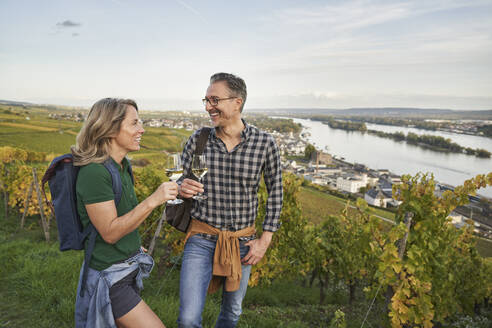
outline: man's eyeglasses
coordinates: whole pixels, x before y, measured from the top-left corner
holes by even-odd
[[[207,102],[210,103],[211,106],[217,106],[219,103],[219,101],[226,100],[234,99],[238,97],[232,97],[224,98],[212,97],[208,98],[206,97],[202,99],[202,101],[205,107],[207,104]]]

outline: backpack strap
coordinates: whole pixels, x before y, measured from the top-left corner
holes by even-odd
[[[88,243],[87,248],[85,251],[84,266],[82,274],[82,278],[80,292],[80,296],[83,297],[84,293],[84,288],[87,278],[88,272],[88,268],[95,245],[96,238],[98,233],[97,231],[91,222],[89,222],[89,225],[84,229],[83,234],[83,238],[88,237]],[[115,195],[115,206],[117,207],[121,200],[122,194],[122,184],[121,177],[119,173],[118,169],[112,160],[109,157],[103,164],[105,168],[109,171],[112,179],[112,188]],[[132,183],[134,183],[134,179],[132,169],[130,165],[128,171],[132,180]]]
[[[115,195],[115,205],[118,206],[122,196],[122,183],[120,175],[118,169],[112,160],[108,158],[103,164],[108,171],[110,172],[112,179],[112,185],[113,191]],[[134,178],[131,165],[129,162],[128,171],[132,181],[132,184],[134,184]]]
[[[195,151],[195,153],[199,155],[202,154],[206,144],[208,140],[209,134],[210,134],[211,128],[207,127],[203,127],[201,130],[199,137],[197,141],[197,145]]]
[[[91,222],[89,222],[88,226],[84,229],[83,233],[84,237],[88,235],[88,243],[86,251],[85,249],[84,266],[83,264],[82,278],[80,286],[80,296],[83,297],[88,273],[88,268],[92,255],[95,245],[96,238],[97,234],[97,231]]]
[[[128,171],[132,181],[133,186],[135,184],[134,177],[131,164],[129,160],[128,163]]]
[[[122,195],[122,183],[121,178],[119,174],[118,168],[116,166],[110,158],[108,158],[103,164],[106,169],[108,170],[111,175],[112,181],[112,188],[115,195],[115,206],[117,207],[121,199]]]

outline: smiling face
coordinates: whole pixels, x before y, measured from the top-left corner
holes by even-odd
[[[210,116],[212,124],[216,127],[223,127],[241,120],[241,110],[242,98],[232,98],[225,100],[220,100],[217,105],[211,105],[209,101],[206,104],[206,109]],[[226,82],[220,81],[211,84],[208,88],[206,94],[207,99],[216,98],[222,99],[227,98],[234,97],[227,86]]]
[[[111,148],[112,151],[125,155],[129,152],[134,151],[138,151],[140,148],[140,143],[141,137],[145,131],[143,128],[142,122],[139,118],[138,113],[135,107],[131,106],[127,106],[125,117],[121,124],[120,130],[116,136],[112,139]]]

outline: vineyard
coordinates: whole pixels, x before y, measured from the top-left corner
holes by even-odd
[[[360,199],[355,202],[328,201],[334,197],[302,186],[302,180],[291,174],[284,174],[284,207],[281,215],[282,227],[275,235],[265,259],[253,268],[240,327],[461,327],[460,322],[471,321],[470,327],[490,327],[492,323],[492,261],[478,253],[472,224],[456,230],[447,217],[454,208],[468,202],[467,195],[492,184],[492,172],[467,181],[453,192],[447,190],[440,199],[434,195],[435,181],[428,175],[404,176],[401,184],[394,187],[393,196],[403,202],[396,213],[388,216],[396,224],[388,224],[375,216],[376,212]],[[42,201],[40,179],[50,159],[68,150],[79,124],[74,122],[49,122],[42,127],[53,131],[38,130],[35,124],[26,123],[19,131],[18,123],[1,121],[0,144],[9,144],[0,148],[0,190],[5,227],[0,230],[3,259],[7,264],[0,273],[1,297],[17,299],[21,313],[39,313],[44,327],[71,326],[76,279],[82,259],[80,252],[61,253],[57,250],[55,219]],[[174,327],[178,309],[177,293],[179,264],[183,235],[160,223],[163,207],[155,210],[140,228],[144,245],[154,252],[157,265],[143,295],[168,327]],[[165,179],[166,153],[161,150],[176,151],[189,132],[158,128],[146,130],[143,152],[132,155],[135,165],[135,186],[138,199],[143,200]],[[29,326],[27,318],[13,316],[11,305],[0,305],[0,327]],[[204,325],[212,325],[220,300],[214,296],[208,301],[204,314]],[[261,222],[265,214],[267,192],[262,184],[259,193],[260,204],[257,230],[261,232]],[[43,147],[41,138],[52,139],[54,133],[59,140],[51,148]],[[38,139],[31,148],[21,147],[23,142],[34,136]]]
[[[316,224],[321,222],[324,217],[331,215],[338,215],[347,206],[347,201],[317,189],[301,186],[298,196],[300,207],[304,216],[311,222]],[[372,207],[370,208],[371,214],[378,215],[392,221],[395,221],[395,215],[390,212]],[[355,203],[351,201],[349,209],[348,207],[349,214],[356,214]]]

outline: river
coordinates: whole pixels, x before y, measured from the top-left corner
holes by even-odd
[[[466,180],[480,174],[486,174],[492,171],[492,160],[480,158],[463,154],[446,153],[436,152],[403,142],[399,142],[365,133],[331,128],[327,125],[320,122],[294,118],[294,122],[302,124],[305,131],[311,133],[307,140],[318,148],[339,158],[343,157],[348,162],[363,164],[372,169],[387,169],[399,175],[408,174],[414,175],[419,172],[432,172],[437,181],[455,186],[460,185]],[[474,148],[482,148],[492,152],[492,139],[482,137],[443,132],[437,132],[418,129],[374,124],[366,124],[368,129],[389,132],[401,131],[405,133],[412,132],[419,134],[430,134],[439,135],[448,138],[462,146]],[[492,198],[492,187],[479,190],[479,194]]]

